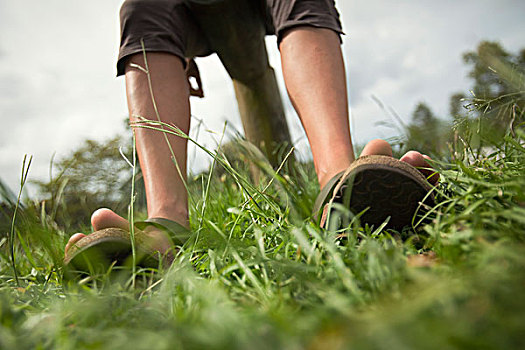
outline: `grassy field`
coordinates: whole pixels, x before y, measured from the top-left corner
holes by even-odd
[[[71,232],[57,225],[39,205],[27,201],[18,209],[11,241],[8,230],[0,232],[0,349],[77,349],[162,349],[185,348],[264,349],[408,349],[520,349],[525,347],[525,135],[523,126],[517,125],[504,138],[489,144],[473,146],[466,139],[435,164],[441,175],[439,186],[434,191],[439,204],[429,213],[430,222],[401,232],[390,232],[360,227],[356,221],[342,230],[320,230],[309,216],[318,188],[311,164],[297,165],[294,176],[282,176],[263,169],[259,186],[252,185],[248,170],[227,165],[227,171],[217,169],[193,178],[189,184],[193,239],[184,246],[170,270],[155,273],[139,270],[133,279],[113,284],[106,279],[67,286],[61,276],[63,248]],[[10,227],[15,201],[4,205],[3,227]]]

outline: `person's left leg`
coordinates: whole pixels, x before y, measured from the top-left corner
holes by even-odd
[[[300,118],[308,138],[312,152],[315,167],[321,188],[335,175],[346,168],[355,160],[349,126],[346,77],[338,33],[330,29],[307,26],[299,26],[288,30],[284,33],[280,44],[280,48],[284,77],[289,96]],[[373,140],[366,145],[361,155],[383,155],[392,156],[391,146],[384,140]],[[427,157],[416,151],[410,151],[400,159],[416,167],[430,167],[426,161]],[[431,182],[435,183],[438,177],[434,176]],[[429,174],[423,170],[424,175]]]
[[[309,27],[304,26],[293,28],[285,32],[280,45],[283,73],[288,93],[292,103],[300,118],[308,138],[313,156],[314,164],[321,187],[333,176],[350,165],[355,160],[349,128],[349,118],[345,69],[340,46],[339,36],[333,31],[329,29]]]

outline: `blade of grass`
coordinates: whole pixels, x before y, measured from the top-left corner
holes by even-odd
[[[134,129],[132,135],[132,176],[131,183],[130,204],[128,208],[128,217],[130,237],[131,242],[132,254],[132,278],[131,280],[132,288],[135,288],[136,264],[136,249],[135,242],[134,219],[134,212],[135,190],[136,162],[136,137]]]
[[[20,186],[20,190],[17,199],[15,208],[12,219],[9,240],[11,260],[14,275],[17,286],[20,287],[16,265],[14,249],[15,225],[18,209],[20,205],[21,197],[24,186],[27,180],[28,175],[33,156],[31,156],[26,167],[27,153],[23,160],[21,178]]]

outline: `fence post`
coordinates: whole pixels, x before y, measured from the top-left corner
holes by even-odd
[[[286,120],[282,101],[273,69],[269,64],[264,38],[266,33],[263,17],[261,2],[254,0],[187,0],[188,5],[202,29],[212,49],[216,52],[232,79],[241,118],[247,140],[251,142],[261,149],[273,166],[277,166],[280,159],[279,155],[291,147],[291,138]]]

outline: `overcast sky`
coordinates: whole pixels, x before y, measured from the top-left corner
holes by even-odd
[[[0,0],[0,176],[14,191],[18,191],[21,164],[24,154],[34,155],[29,179],[44,179],[48,177],[50,161],[54,152],[58,158],[68,154],[88,138],[100,140],[125,132],[123,121],[127,114],[123,78],[117,79],[115,65],[119,39],[118,10],[123,0]],[[352,132],[355,142],[363,143],[373,138],[395,136],[396,130],[376,125],[382,121],[392,121],[370,97],[375,96],[407,121],[417,102],[424,101],[440,116],[447,116],[449,95],[454,92],[467,92],[470,85],[460,56],[463,52],[474,49],[480,40],[499,40],[508,50],[515,51],[525,46],[525,0],[415,0],[379,1],[338,0],[338,5],[346,35],[342,40],[350,91]],[[192,99],[192,110],[195,117],[204,121],[206,127],[200,130],[199,139],[204,145],[213,146],[208,130],[221,134],[225,120],[234,128],[241,129],[232,86],[216,55],[197,60],[201,72],[206,96],[203,100]],[[300,152],[308,158],[308,149],[298,121],[288,101],[286,103],[287,117]],[[278,73],[279,84],[284,93],[279,57],[273,37],[267,40],[271,63]],[[206,166],[206,156],[190,149],[190,168],[196,171]]]

